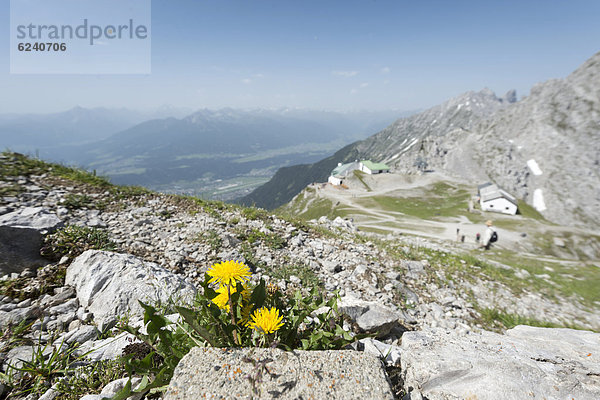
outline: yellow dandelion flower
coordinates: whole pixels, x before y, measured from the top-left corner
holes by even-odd
[[[229,311],[230,308],[229,303],[229,299],[228,288],[226,285],[222,285],[215,291],[219,294],[211,301],[216,304],[220,308]],[[251,295],[250,291],[246,285],[243,285],[244,288],[242,292],[242,299],[246,302],[250,299]],[[237,290],[235,286],[230,286],[230,292],[232,295]]]
[[[236,281],[244,282],[248,280],[251,274],[250,269],[243,263],[232,260],[233,261],[226,261],[221,263],[217,263],[211,266],[207,272],[208,275],[212,277],[209,281],[209,283],[217,282],[221,285],[226,285],[235,286]]]
[[[276,331],[283,325],[282,321],[283,317],[279,315],[279,310],[274,307],[273,306],[270,310],[265,307],[255,311],[251,316],[252,320],[248,324],[248,326],[265,334],[271,333]]]

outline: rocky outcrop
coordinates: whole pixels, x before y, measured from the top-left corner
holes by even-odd
[[[299,351],[287,352],[277,349],[238,349],[194,348],[181,361],[176,369],[164,399],[169,400],[192,400],[204,398],[251,399],[255,398],[288,400],[297,399],[371,399],[375,400],[394,399],[381,362],[377,356],[351,351]]]
[[[190,300],[196,290],[192,285],[179,276],[153,263],[145,262],[131,255],[92,250],[88,250],[74,260],[68,268],[65,282],[75,288],[79,302],[92,313],[97,321],[114,319],[128,314],[135,315],[143,315],[143,310],[139,301],[165,304],[169,301],[185,302]]]
[[[597,53],[565,79],[555,79],[534,85],[528,97],[514,103],[515,93],[509,93],[503,98],[498,98],[488,90],[462,95],[412,117],[401,119],[383,131],[359,143],[357,147],[361,153],[376,159],[382,159],[391,164],[399,171],[411,173],[419,172],[414,162],[420,157],[428,162],[428,168],[465,178],[477,184],[492,180],[540,211],[544,218],[563,225],[596,228],[600,222],[597,211],[600,206],[600,193],[597,189],[597,183],[600,179],[599,168],[600,140],[600,53]]]
[[[401,355],[402,372],[405,388],[412,399],[442,400],[475,398],[481,400],[510,399],[596,399],[600,398],[600,334],[584,331],[517,326],[502,335],[486,331],[460,336],[451,331],[436,329],[405,333],[402,338]]]
[[[13,274],[19,274],[26,270],[34,270],[49,263],[49,262],[40,256],[40,250],[42,246],[42,236],[37,230],[29,228],[19,228],[7,226],[0,226],[0,275]]]

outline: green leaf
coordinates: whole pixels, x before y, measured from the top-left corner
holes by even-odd
[[[193,311],[187,308],[178,306],[176,309],[183,318],[186,323],[197,333],[213,347],[218,347],[216,342],[208,330],[201,326],[196,319],[196,316]]]
[[[215,298],[218,295],[216,291],[209,286],[208,286],[204,288],[204,294],[203,294],[206,299],[211,300]]]
[[[167,319],[160,315],[156,314],[156,309],[153,307],[142,302],[138,300],[139,304],[143,307],[145,311],[144,316],[144,323],[152,322],[155,325],[156,329],[160,329],[170,323]]]
[[[263,307],[266,297],[266,287],[265,282],[262,278],[260,282],[257,286],[256,286],[252,292],[250,300],[251,303],[254,304],[254,308],[257,309]]]

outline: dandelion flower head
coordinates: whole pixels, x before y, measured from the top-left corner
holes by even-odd
[[[224,285],[235,286],[236,281],[244,282],[248,280],[251,275],[250,268],[243,263],[232,260],[213,264],[206,273],[211,277],[209,283],[215,282]]]
[[[283,325],[282,321],[283,317],[279,315],[279,310],[274,307],[273,306],[270,310],[265,307],[255,311],[251,316],[251,320],[248,324],[251,328],[259,331],[264,334],[268,334],[276,331]]]

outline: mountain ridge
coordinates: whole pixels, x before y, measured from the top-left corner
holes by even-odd
[[[510,91],[501,99],[488,89],[477,92],[467,92],[418,114],[398,120],[383,130],[336,153],[340,162],[346,162],[351,151],[356,158],[370,158],[390,164],[394,172],[408,174],[421,173],[415,163],[419,158],[424,159],[430,168],[467,179],[474,185],[486,180],[493,180],[540,211],[547,218],[556,223],[579,226],[597,226],[600,220],[596,211],[600,204],[600,192],[596,188],[600,179],[600,78],[600,53],[597,53],[567,77],[536,84],[529,95],[517,102],[515,92]],[[332,169],[326,170],[332,165],[320,161],[311,167],[303,166],[286,171],[286,175],[294,178],[284,186],[271,181],[240,200],[242,204],[253,204],[273,208],[283,204],[274,204],[270,199],[291,200],[302,188],[294,193],[301,185],[310,183],[305,171],[311,170],[311,176],[325,177]],[[530,166],[533,159],[543,171],[541,175],[535,175]]]

